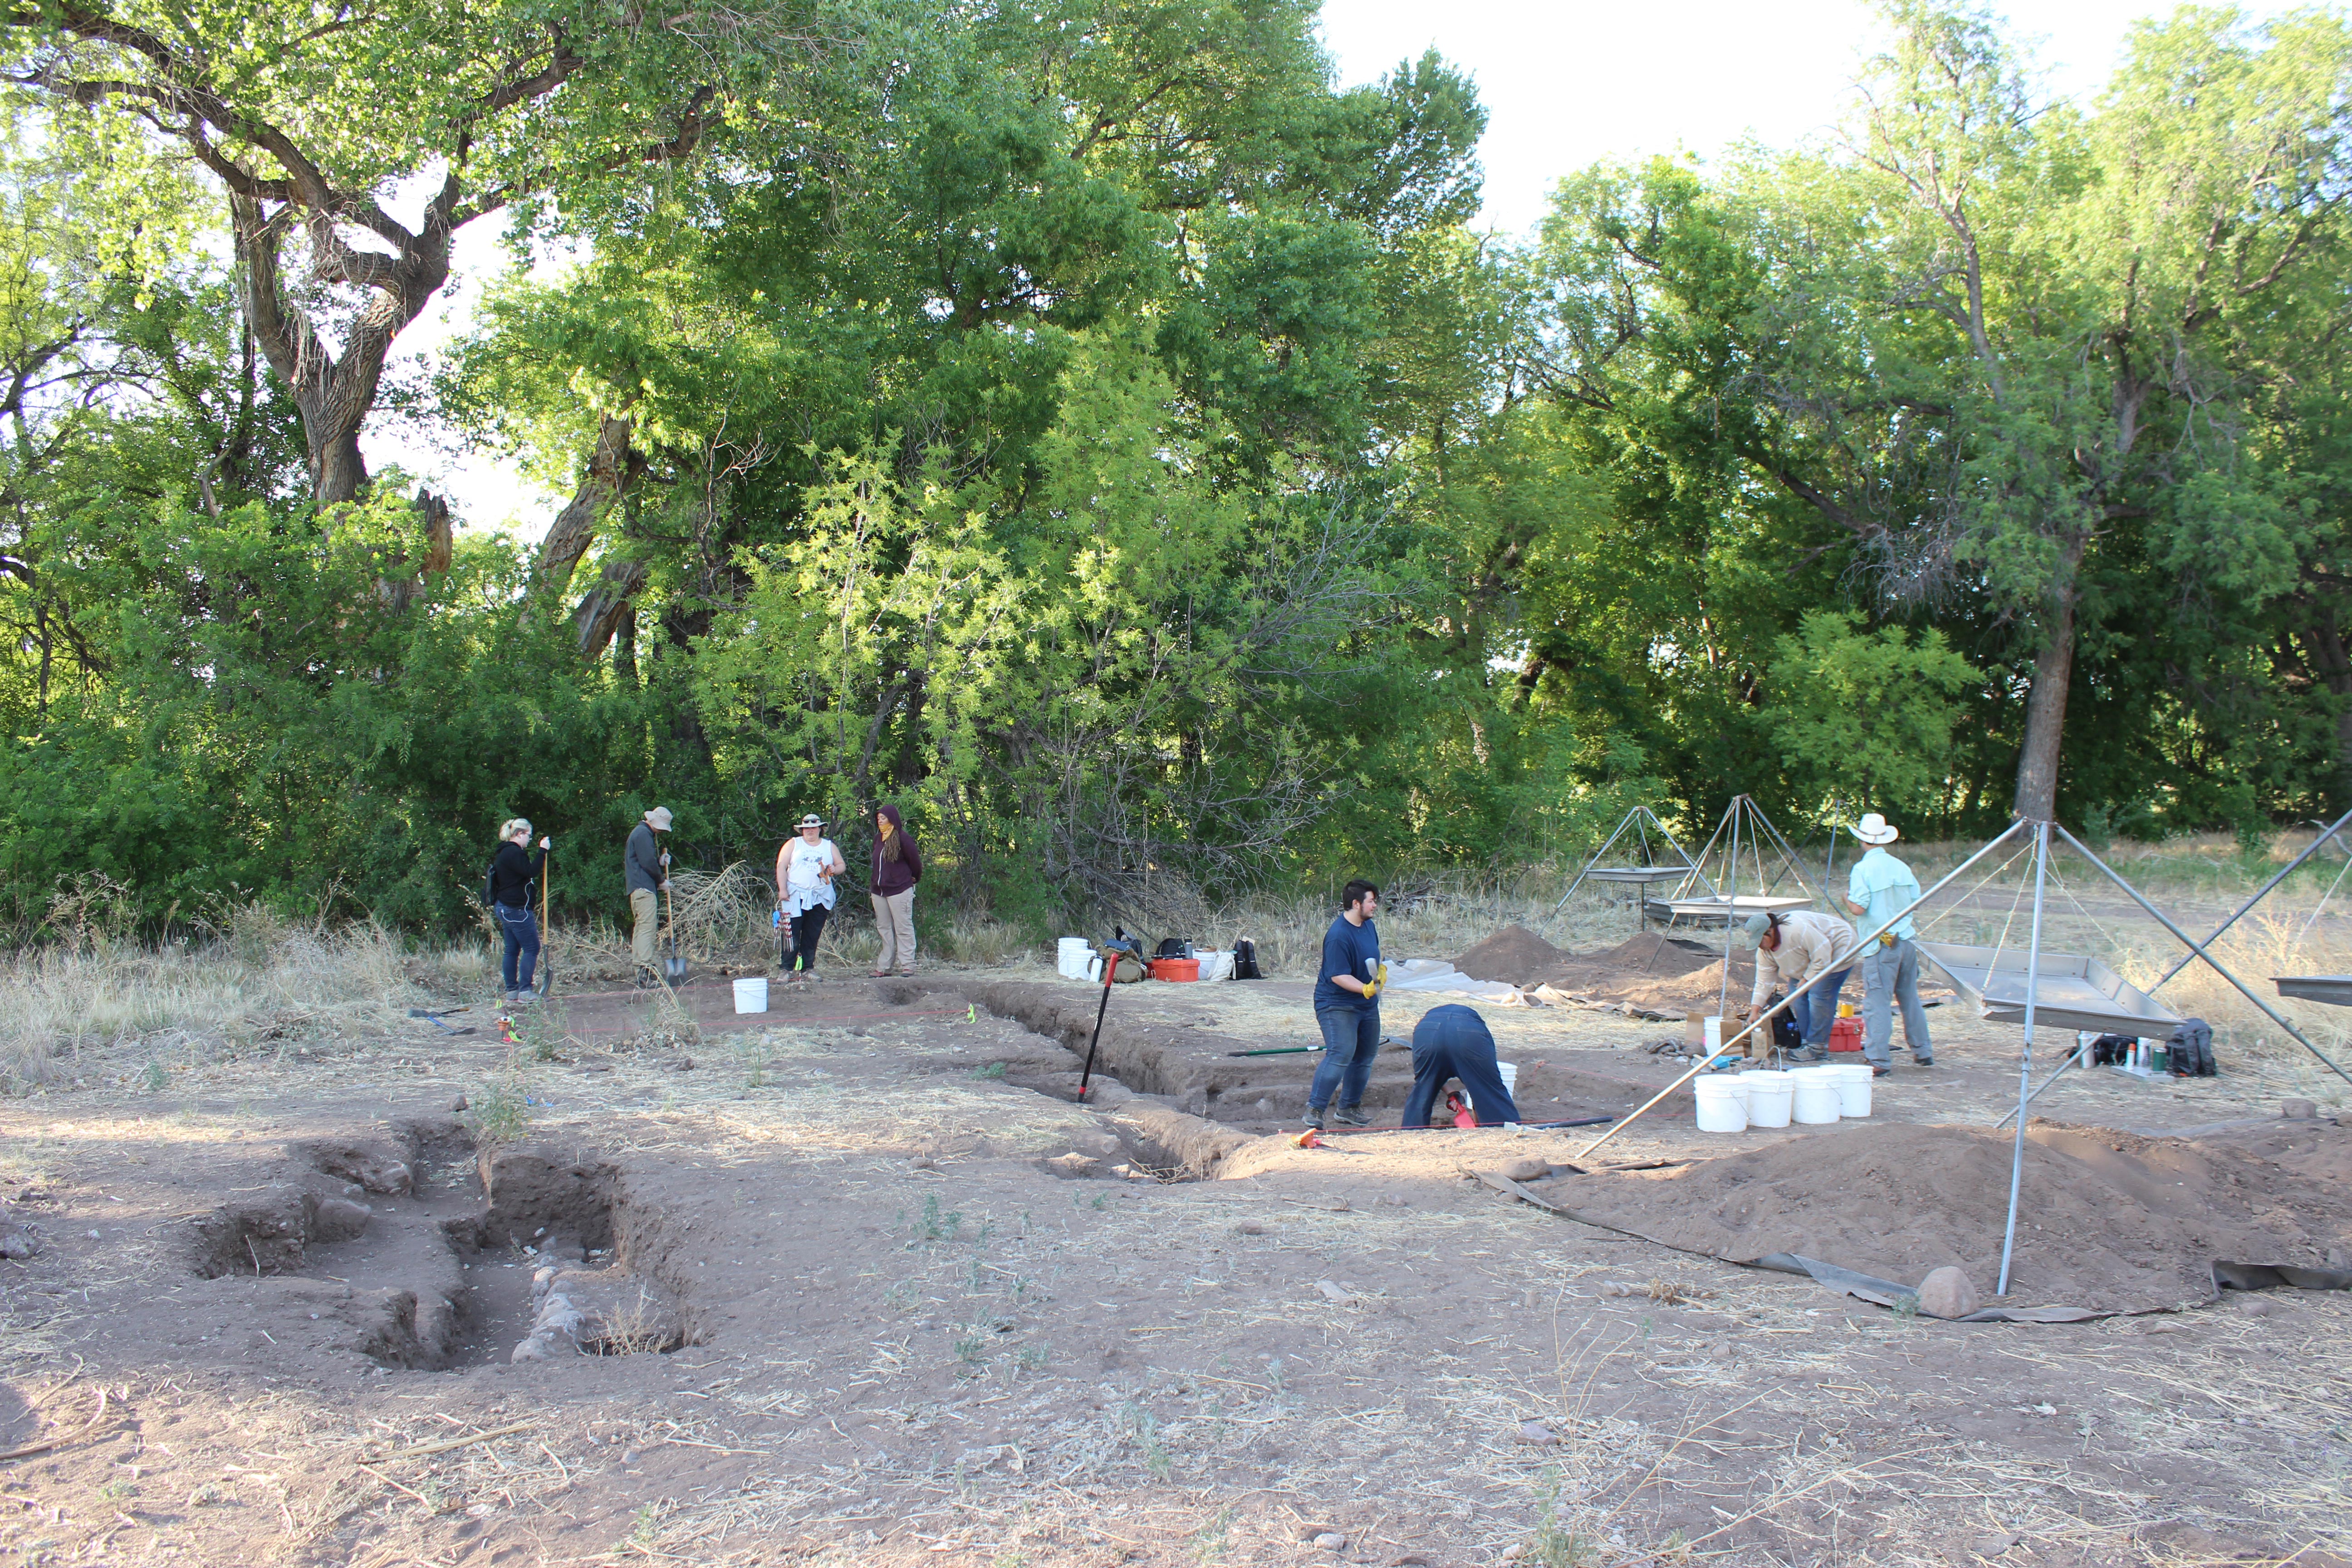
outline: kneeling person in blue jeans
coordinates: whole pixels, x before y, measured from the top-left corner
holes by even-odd
[[[1367,880],[1351,880],[1343,891],[1343,910],[1327,931],[1313,1002],[1326,1049],[1311,1082],[1306,1126],[1321,1129],[1336,1091],[1340,1098],[1335,1120],[1350,1126],[1364,1126],[1370,1121],[1360,1106],[1380,1047],[1378,994],[1384,977],[1374,916],[1379,890]]]
[[[1450,1004],[1432,1008],[1414,1027],[1412,1045],[1414,1081],[1402,1123],[1408,1128],[1427,1127],[1437,1100],[1448,1079],[1459,1081],[1473,1103],[1478,1125],[1497,1125],[1520,1120],[1514,1100],[1500,1074],[1494,1039],[1482,1016],[1467,1005]]]

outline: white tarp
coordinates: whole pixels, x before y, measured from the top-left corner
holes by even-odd
[[[1443,959],[1409,959],[1391,965],[1386,989],[1463,995],[1503,1006],[1528,1005],[1528,1000],[1519,988],[1507,983],[1476,981]]]

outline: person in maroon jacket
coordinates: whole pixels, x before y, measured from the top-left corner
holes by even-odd
[[[918,847],[905,829],[897,806],[884,804],[876,812],[877,837],[871,851],[870,895],[881,942],[872,973],[877,977],[893,973],[913,975],[916,952],[916,933],[911,914],[913,890],[923,870]]]

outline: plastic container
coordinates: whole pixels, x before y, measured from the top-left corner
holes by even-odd
[[[1184,983],[1195,982],[1200,979],[1201,963],[1197,958],[1157,958],[1150,961],[1148,967],[1152,980]]]
[[[734,1011],[738,1014],[763,1014],[769,1010],[769,981],[766,977],[735,978],[733,984]]]
[[[1516,1087],[1517,1068],[1516,1063],[1497,1061],[1498,1075],[1502,1079],[1506,1091],[1512,1096],[1516,1105]],[[1475,1097],[1469,1095],[1465,1089],[1464,1095],[1465,1100],[1470,1102],[1475,1110]]]
[[[1744,1075],[1701,1076],[1694,1082],[1693,1090],[1696,1104],[1696,1121],[1699,1131],[1713,1132],[1743,1132],[1749,1124],[1745,1093],[1739,1080]]]
[[[1750,1127],[1775,1129],[1790,1125],[1794,1088],[1790,1072],[1773,1069],[1741,1072],[1733,1079],[1745,1094],[1748,1122]]]
[[[1201,951],[1194,955],[1201,965],[1199,979],[1203,982],[1230,980],[1233,973],[1234,956],[1231,950]]]
[[[1828,1049],[1832,1052],[1861,1052],[1864,1047],[1864,1037],[1861,1020],[1842,1015],[1832,1021]]]
[[[1834,1064],[1822,1070],[1834,1075],[1840,1091],[1842,1117],[1848,1119],[1867,1118],[1872,1110],[1874,1070],[1866,1062],[1856,1064]]]
[[[1091,944],[1084,937],[1063,937],[1057,941],[1056,954],[1057,972],[1065,977],[1080,980],[1087,978],[1093,952]]]
[[[1709,1016],[1702,1019],[1702,1044],[1705,1051],[1710,1058],[1721,1052],[1723,1040],[1723,1018],[1719,1016]]]
[[[1833,1123],[1841,1119],[1843,1099],[1840,1083],[1831,1068],[1814,1068],[1796,1070],[1790,1075],[1792,1086],[1790,1119],[1798,1124],[1815,1125]]]

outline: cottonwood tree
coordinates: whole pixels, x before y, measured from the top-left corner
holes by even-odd
[[[855,52],[852,19],[801,0],[717,7],[669,0],[397,0],[295,7],[264,0],[223,0],[200,6],[68,0],[14,9],[5,76],[57,111],[130,117],[192,158],[226,195],[243,313],[257,344],[299,408],[314,499],[323,504],[356,499],[368,478],[359,442],[394,340],[448,281],[452,237],[468,223],[509,211],[522,226],[645,197],[646,171],[665,169],[709,146],[723,132],[791,126],[816,78]],[[421,193],[420,215],[406,221],[394,210]]]

